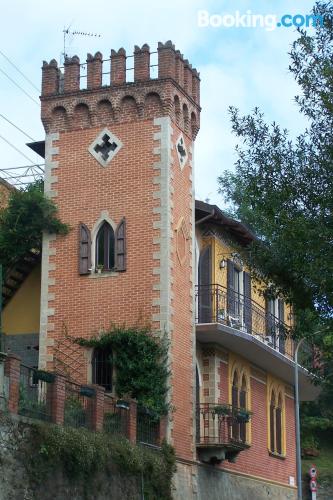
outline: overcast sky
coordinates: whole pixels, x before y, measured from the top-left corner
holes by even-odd
[[[280,28],[270,32],[262,28],[199,28],[197,22],[197,10],[206,10],[211,14],[232,14],[237,10],[243,13],[250,9],[253,14],[308,14],[312,6],[312,1],[300,0],[296,3],[282,0],[224,0],[211,1],[207,0],[160,0],[156,6],[151,1],[75,0],[13,0],[2,4],[1,21],[1,50],[39,89],[41,77],[42,60],[59,59],[63,50],[63,29],[71,24],[71,30],[84,31],[101,34],[101,38],[87,37],[74,37],[68,47],[69,55],[77,54],[83,63],[88,52],[102,51],[104,58],[109,58],[111,48],[117,49],[123,46],[130,55],[135,44],[141,45],[146,42],[156,51],[157,42],[171,39],[177,47],[201,73],[201,129],[195,145],[196,185],[197,198],[223,205],[223,201],[217,191],[217,177],[224,169],[232,167],[236,157],[234,153],[235,139],[232,135],[227,109],[230,104],[239,107],[242,113],[247,113],[256,106],[260,107],[269,121],[275,120],[292,131],[293,135],[301,131],[304,125],[293,102],[297,88],[288,70],[290,44],[297,37],[293,29]],[[37,141],[45,138],[39,116],[38,92],[0,55],[0,112]],[[0,117],[0,134],[34,162],[42,160],[24,145],[29,140]],[[1,169],[29,164],[30,162],[0,138]],[[23,88],[30,98],[20,90],[2,73],[4,72]]]

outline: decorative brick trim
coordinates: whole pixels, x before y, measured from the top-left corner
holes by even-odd
[[[170,186],[171,176],[172,154],[172,132],[171,121],[169,117],[163,117],[154,119],[154,125],[160,127],[160,131],[154,134],[154,141],[159,142],[159,146],[154,146],[154,154],[159,155],[159,161],[155,163],[153,167],[157,175],[154,177],[153,182],[157,189],[153,194],[154,199],[159,200],[159,206],[153,208],[153,215],[160,215],[159,220],[155,220],[153,225],[154,229],[159,230],[159,237],[155,237],[153,242],[155,247],[153,255],[154,261],[158,262],[158,266],[153,268],[153,274],[159,277],[159,282],[154,284],[153,289],[159,291],[159,298],[153,300],[152,306],[159,306],[159,313],[153,315],[153,321],[158,323],[160,331],[168,336],[168,340],[171,341],[173,327],[171,302],[172,298],[171,287],[172,281],[171,277],[172,261],[172,229],[171,184]],[[171,424],[168,424],[166,434],[169,442],[171,438]],[[168,360],[170,364],[172,363],[171,354],[170,349]],[[168,396],[169,401],[171,401],[172,394],[170,389]]]
[[[53,355],[48,355],[47,351],[47,347],[53,345],[53,341],[49,340],[47,336],[48,331],[54,330],[54,325],[49,322],[49,318],[55,315],[56,310],[48,305],[55,300],[55,295],[52,288],[55,284],[55,279],[50,277],[50,271],[55,270],[55,264],[50,261],[50,257],[56,255],[56,249],[52,246],[52,242],[56,240],[56,235],[50,235],[44,232],[43,236],[42,251],[41,280],[41,296],[40,319],[39,363],[39,368],[46,369],[48,361],[53,361]],[[53,184],[57,181],[57,176],[53,175],[53,170],[58,168],[58,162],[53,160],[53,156],[59,154],[59,147],[54,147],[53,142],[59,140],[59,133],[46,134],[45,147],[45,163],[44,194],[50,198],[55,198],[58,192],[53,188]]]

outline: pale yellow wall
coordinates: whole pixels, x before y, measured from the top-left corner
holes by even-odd
[[[3,332],[6,334],[14,334],[35,333],[39,333],[40,307],[41,279],[41,268],[39,264],[26,279],[9,302],[4,308],[3,313]]]
[[[224,269],[220,269],[219,265],[224,255],[226,259],[231,259],[231,252],[237,252],[237,249],[215,238],[211,238],[212,248],[212,282],[227,287],[227,265]],[[252,300],[256,302],[261,307],[265,309],[265,299],[263,295],[264,288],[263,285],[251,278],[252,289],[251,287]],[[285,304],[284,313],[284,321],[288,326],[292,326],[291,311],[291,307],[289,304]],[[248,271],[248,269],[245,265],[243,270]]]

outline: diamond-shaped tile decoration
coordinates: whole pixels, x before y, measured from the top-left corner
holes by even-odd
[[[184,139],[183,134],[181,134],[178,139],[176,145],[176,147],[179,163],[180,166],[182,170],[183,169],[186,163],[188,156]]]
[[[89,146],[89,151],[96,160],[105,168],[122,147],[122,142],[111,132],[106,128],[97,136],[97,137],[93,143]]]

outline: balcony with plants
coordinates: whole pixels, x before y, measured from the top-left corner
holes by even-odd
[[[196,442],[199,459],[204,462],[212,464],[216,464],[220,463],[224,460],[231,462],[235,462],[237,456],[242,451],[250,447],[247,438],[248,431],[247,427],[252,417],[252,412],[245,408],[240,408],[229,404],[211,403],[199,403],[196,409]]]

